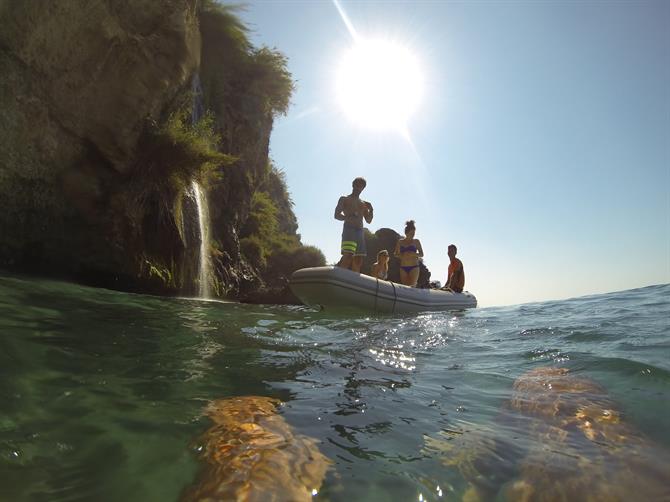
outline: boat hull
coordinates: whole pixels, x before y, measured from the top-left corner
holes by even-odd
[[[289,285],[291,290],[304,304],[328,310],[357,310],[382,313],[406,313],[428,311],[457,310],[476,307],[477,303],[475,296],[468,292],[458,293],[436,290],[414,288],[378,279],[337,267],[328,266],[301,269],[293,273]]]

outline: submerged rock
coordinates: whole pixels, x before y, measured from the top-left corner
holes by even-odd
[[[514,442],[491,430],[480,433],[464,433],[454,437],[426,438],[426,451],[440,455],[444,464],[457,468],[471,484],[463,498],[468,501],[489,500],[502,496],[507,500],[536,501],[575,500],[603,501],[648,500],[670,500],[669,474],[670,454],[623,420],[620,410],[602,387],[589,379],[572,375],[567,368],[541,367],[523,374],[514,383],[514,395],[502,411],[498,421],[501,426],[508,426],[515,431],[527,431],[527,443],[523,441],[524,434]]]
[[[213,500],[262,501],[311,501],[314,493],[320,489],[330,462],[318,449],[316,440],[296,433],[277,411],[280,401],[271,398],[254,396],[242,396],[213,401],[206,409],[206,414],[215,424],[201,437],[203,469],[196,483],[184,493],[183,501]]]

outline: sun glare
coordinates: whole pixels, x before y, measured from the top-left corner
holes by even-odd
[[[337,92],[339,101],[346,115],[358,125],[375,129],[390,129],[405,130],[407,122],[420,103],[423,82],[418,62],[408,49],[389,41],[375,40],[377,41],[358,41],[344,56],[340,64],[337,77]]]

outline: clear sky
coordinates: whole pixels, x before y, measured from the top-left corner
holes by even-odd
[[[359,38],[389,39],[407,48],[418,61],[424,84],[420,102],[407,124],[407,136],[396,130],[375,130],[360,125],[344,114],[336,92],[339,62],[355,41],[332,1],[251,1],[240,16],[248,23],[254,44],[275,47],[287,55],[297,87],[289,114],[276,122],[271,141],[271,157],[286,173],[304,243],[319,246],[331,263],[339,259],[341,223],[332,217],[339,196],[350,192],[352,178],[363,175],[369,183],[361,197],[372,202],[376,211],[371,230],[389,226],[402,234],[405,220],[414,218],[433,279],[445,280],[448,261],[446,246],[455,242],[466,269],[466,288],[477,296],[481,307],[562,298],[670,282],[670,1],[489,1],[339,2]]]

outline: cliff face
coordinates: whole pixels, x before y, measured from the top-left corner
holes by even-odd
[[[287,106],[292,84],[278,53],[252,48],[245,38],[245,28],[225,9],[208,0],[60,0],[54,3],[37,0],[0,0],[0,169],[0,267],[67,276],[93,284],[132,290],[190,294],[196,290],[199,243],[196,206],[189,186],[192,179],[200,182],[210,201],[211,237],[209,248],[214,267],[213,285],[217,294],[237,293],[242,285],[259,283],[258,275],[241,254],[238,233],[248,217],[254,192],[268,174],[268,144],[274,115]],[[213,112],[207,120],[192,126],[193,81],[202,73],[201,106]],[[278,81],[288,89],[273,93]],[[285,96],[286,102],[276,102],[275,96]]]
[[[18,78],[7,91],[6,98],[16,100],[14,108],[28,119],[36,118],[97,150],[117,173],[126,173],[131,167],[136,145],[146,117],[157,117],[200,64],[200,34],[198,30],[194,0],[176,0],[161,2],[153,0],[133,0],[109,2],[102,0],[44,2],[37,0],[4,1],[0,17],[3,28],[0,36],[5,74]],[[42,128],[31,120],[28,128],[35,134]],[[44,138],[42,147],[52,142],[53,150],[58,148],[57,143]],[[28,115],[25,107],[15,105],[26,104],[35,114]]]
[[[121,217],[113,206],[116,196],[123,191],[136,164],[138,142],[149,118],[157,119],[189,80],[200,63],[200,40],[194,0],[167,1],[141,0],[110,2],[99,0],[44,2],[37,0],[4,1],[0,7],[0,72],[3,76],[0,85],[0,193],[5,210],[0,215],[0,259],[5,265],[43,272],[59,269],[76,277],[99,273],[100,282],[111,280],[131,282],[136,275],[136,265],[123,254],[133,244],[113,234],[113,227]]]

